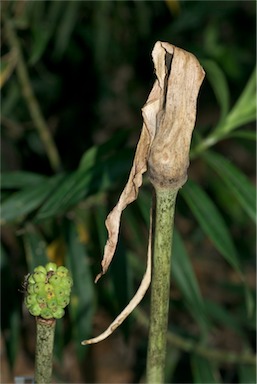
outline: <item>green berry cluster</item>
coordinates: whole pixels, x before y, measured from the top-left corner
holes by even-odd
[[[57,267],[56,263],[49,262],[45,267],[39,266],[34,269],[34,273],[27,276],[26,289],[27,293],[25,299],[25,304],[31,315],[35,316],[39,316],[45,319],[49,319],[54,318],[58,319],[64,316],[64,308],[69,304],[71,288],[73,283],[69,272],[67,268],[63,266]]]

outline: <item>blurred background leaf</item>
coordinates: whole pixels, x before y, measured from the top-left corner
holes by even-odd
[[[94,279],[99,270],[107,234],[104,223],[107,214],[114,206],[127,180],[142,122],[141,109],[145,102],[154,80],[151,52],[156,40],[163,40],[190,51],[200,60],[206,72],[198,103],[197,124],[193,137],[188,181],[179,194],[176,208],[173,263],[169,330],[178,338],[169,344],[166,377],[167,382],[224,383],[248,383],[257,381],[254,363],[256,322],[255,317],[255,249],[256,193],[255,186],[256,134],[255,130],[256,110],[255,30],[256,16],[255,3],[250,1],[99,1],[24,1],[2,2],[1,89],[2,93],[1,144],[2,175],[1,180],[1,230],[2,337],[4,369],[2,375],[4,382],[13,382],[16,375],[33,374],[33,360],[35,335],[33,319],[23,310],[21,284],[25,276],[38,264],[51,260],[71,268],[74,280],[73,297],[65,318],[58,323],[56,332],[54,382],[143,382],[147,344],[147,327],[132,316],[111,338],[98,346],[82,347],[79,342],[104,329],[131,298],[138,286],[145,268],[152,190],[146,175],[138,200],[123,213],[119,245],[110,272],[95,286]],[[46,143],[38,133],[37,119],[31,119],[31,100],[24,97],[26,86],[30,86],[47,130],[61,160],[57,171],[52,170]],[[5,27],[8,20],[11,24],[24,60],[29,82],[24,87],[18,75],[20,60]],[[139,307],[147,319],[149,308],[149,293]],[[213,357],[188,347],[193,343],[198,344]]]
[[[198,221],[201,228],[209,237],[213,242],[217,248],[224,257],[231,265],[235,270],[241,274],[241,269],[238,258],[236,250],[225,223],[222,217],[211,200],[209,198],[207,194],[195,183],[190,179],[185,186],[182,191],[182,195],[185,199],[195,216]]]
[[[93,316],[95,304],[94,301],[94,293],[92,275],[91,275],[89,259],[86,252],[86,248],[80,241],[78,232],[73,223],[67,223],[67,231],[66,238],[67,246],[67,265],[72,275],[74,283],[73,290],[72,288],[71,302],[69,306],[71,317],[72,330],[74,334],[74,338],[78,357],[82,360],[86,351],[86,348],[81,348],[81,342],[82,340],[90,337],[91,333],[92,316]]]
[[[253,185],[243,173],[236,167],[219,154],[213,152],[208,152],[204,155],[207,162],[215,171],[222,179],[226,186],[229,191],[231,191],[236,198],[242,209],[244,209],[250,218],[254,221],[256,220],[256,190]]]
[[[192,355],[191,361],[193,373],[194,381],[194,383],[203,383],[201,384],[210,383],[220,383],[219,376],[215,370],[214,366],[208,361],[196,355]]]

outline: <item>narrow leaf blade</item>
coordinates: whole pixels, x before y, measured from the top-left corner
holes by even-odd
[[[116,157],[110,158],[95,165],[95,166],[88,169],[87,167],[79,169],[68,176],[66,178],[56,191],[49,198],[39,211],[37,215],[37,220],[42,220],[65,212],[69,209],[78,204],[80,200],[90,195],[99,191],[104,191],[110,189],[126,172],[128,170],[131,151],[124,150],[118,155],[119,162]]]
[[[191,310],[193,315],[202,326],[206,321],[206,315],[205,311],[202,297],[192,265],[179,233],[175,229],[173,237],[173,247],[171,269],[174,279],[178,287],[181,291]]]
[[[203,358],[197,355],[192,355],[191,360],[192,371],[193,375],[194,383],[201,384],[205,384],[220,383],[220,380],[218,380],[218,375],[212,364],[206,359]]]
[[[237,253],[231,237],[223,218],[214,204],[202,188],[199,187],[196,183],[189,179],[182,191],[182,195],[191,209],[200,225],[203,231],[210,239],[222,255],[233,268],[241,275],[241,269]]]
[[[256,366],[244,365],[239,365],[238,370],[240,383],[245,384],[251,384],[256,383]]]
[[[208,164],[219,176],[231,191],[234,195],[244,210],[253,221],[256,222],[256,190],[243,173],[231,163],[222,156],[218,154],[211,151],[205,152],[204,158]]]
[[[25,216],[31,212],[39,207],[43,202],[52,192],[59,183],[63,176],[61,175],[57,175],[47,180],[42,182],[38,185],[30,187],[20,191],[14,193],[8,198],[4,201],[2,205],[1,216],[1,223],[3,224],[14,221],[23,220]]]
[[[12,189],[18,189],[27,188],[25,187],[36,185],[47,179],[46,176],[30,172],[22,171],[14,171],[12,172],[3,172],[1,175],[1,188]]]
[[[67,260],[67,265],[72,275],[74,284],[72,288],[71,301],[69,308],[76,344],[77,354],[80,361],[84,358],[85,351],[85,347],[81,347],[81,342],[82,340],[91,336],[92,318],[94,311],[94,293],[93,282],[86,247],[80,242],[76,227],[74,223],[69,223],[66,228],[66,240],[68,245]]]
[[[25,228],[25,232],[23,236],[24,248],[25,248],[26,260],[30,273],[32,273],[33,269],[39,265],[45,265],[48,261],[46,249],[46,242],[45,240],[39,231],[34,225],[30,224],[26,224]]]
[[[228,113],[229,107],[229,90],[225,75],[224,74],[220,67],[219,67],[215,61],[209,60],[204,60],[201,62],[206,71],[207,77],[210,82],[221,110],[221,114],[219,123],[218,125],[222,124],[222,122]]]

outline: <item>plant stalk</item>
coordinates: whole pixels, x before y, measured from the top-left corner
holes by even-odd
[[[153,266],[151,289],[151,298],[150,321],[146,375],[146,383],[164,384],[164,381],[167,335],[168,317],[170,293],[170,273],[171,255],[173,232],[174,215],[176,198],[178,189],[163,189],[155,186],[156,198],[155,227],[154,232],[154,243]]]
[[[53,351],[54,339],[56,320],[52,319],[46,320],[40,317],[36,317],[36,330],[37,334],[36,345],[35,373],[35,383],[40,384],[50,384],[52,380]]]

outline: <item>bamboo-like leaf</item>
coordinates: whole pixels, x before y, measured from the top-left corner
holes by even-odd
[[[7,357],[11,367],[13,368],[18,354],[20,341],[19,338],[20,335],[19,332],[21,326],[21,322],[19,310],[16,306],[16,308],[13,308],[10,314],[9,319],[10,323],[9,324],[9,337],[5,339],[6,343],[5,342]]]
[[[252,319],[254,320],[255,313],[256,301],[253,294],[247,285],[246,283],[244,287],[245,302],[246,306],[247,314],[248,321],[250,322],[249,320]]]
[[[27,224],[25,227],[25,232],[23,236],[24,247],[25,249],[26,260],[28,267],[29,272],[32,273],[34,268],[40,265],[45,265],[48,260],[46,250],[46,242],[45,240],[39,231],[35,226],[31,224]]]
[[[233,109],[245,109],[243,108],[249,104],[250,101],[251,106],[256,99],[256,67],[255,67],[243,91],[235,105]]]
[[[104,1],[98,3],[97,11],[93,20],[93,27],[95,32],[94,36],[94,40],[95,48],[94,46],[95,64],[100,68],[105,69],[105,66],[108,62],[108,57],[112,39],[108,21],[108,16],[114,12],[114,3],[109,1]]]
[[[114,260],[110,269],[110,273],[113,286],[115,294],[115,299],[119,312],[124,308],[129,301],[132,296],[132,283],[130,278],[129,267],[127,260],[127,256],[126,251],[122,242],[120,239],[116,252],[116,256]],[[126,326],[127,323],[123,324]]]
[[[256,383],[256,366],[248,365],[239,365],[238,368],[239,379],[239,383],[244,384],[251,384]]]
[[[228,115],[227,121],[225,123],[224,127],[224,131],[229,132],[241,126],[254,122],[256,119],[256,100],[252,99],[249,101],[249,105],[244,106],[244,109],[237,110],[234,112]]]
[[[65,343],[67,339],[65,341],[65,330],[64,323],[65,325],[65,320],[63,317],[56,322],[55,334],[54,341],[54,354],[55,358],[61,362],[63,361],[63,355]]]
[[[33,66],[34,65],[38,62],[46,49],[48,43],[51,36],[51,33],[49,29],[44,26],[36,24],[36,28],[32,28],[33,42],[32,50],[31,51],[31,55],[29,59],[29,64]]]
[[[241,337],[245,338],[245,335],[242,328],[240,323],[236,317],[227,310],[217,303],[216,303],[212,301],[207,301],[206,299],[205,303],[205,307],[206,311],[207,312],[209,317],[214,320],[215,323],[217,323],[222,326],[226,326],[227,328],[232,329]]]
[[[214,169],[215,171],[224,182],[237,199],[242,208],[249,216],[253,221],[256,221],[256,190],[243,173],[231,163],[222,156],[222,155],[209,151],[205,153],[204,157],[210,167]]]
[[[100,145],[89,148],[82,156],[79,165],[79,169],[84,171],[88,170],[94,166],[98,164],[104,160],[108,159],[114,150],[118,157],[119,155],[118,149],[121,145],[126,142],[128,135],[127,130],[118,132],[106,142]]]
[[[97,230],[98,237],[99,243],[101,250],[103,249],[106,242],[107,236],[107,232],[104,225],[103,225],[106,218],[107,213],[107,209],[106,204],[101,204],[99,203],[95,210],[95,218]]]
[[[65,230],[66,234],[67,248],[68,248],[66,258],[67,262],[67,266],[71,272],[74,284],[72,288],[71,301],[69,308],[76,345],[77,355],[81,361],[85,355],[85,350],[81,348],[80,343],[84,336],[88,337],[91,335],[92,319],[95,307],[94,302],[94,294],[93,281],[91,273],[89,259],[86,248],[79,240],[79,236],[74,223],[69,223]]]
[[[241,303],[237,308],[235,323],[240,322],[240,326],[244,329],[256,330],[256,323],[255,319],[256,309],[256,295],[255,290],[250,288],[246,283],[241,285],[237,283],[228,282],[222,281],[222,287],[231,295],[231,299],[233,302],[233,295]],[[216,313],[214,308],[214,317],[219,316],[218,311]],[[231,323],[231,324],[233,328],[233,323]]]
[[[229,107],[229,91],[228,86],[225,75],[221,69],[215,61],[209,60],[202,60],[201,63],[205,69],[207,78],[211,84],[217,100],[219,104],[220,110],[221,111],[219,123],[218,125],[222,124],[225,118],[228,113]]]
[[[34,173],[23,171],[15,171],[11,172],[3,172],[1,175],[1,188],[4,189],[20,189],[39,184],[42,182],[47,180],[46,176]]]
[[[1,242],[0,252],[1,250],[1,285],[4,289],[5,294],[1,295],[1,307],[2,311],[1,316],[1,325],[2,339],[5,347],[7,360],[11,369],[13,369],[15,364],[19,348],[20,340],[20,309],[18,303],[17,297],[18,295],[16,285],[17,281],[14,279],[13,268],[12,264],[11,259],[5,250]]]
[[[55,45],[53,52],[55,58],[60,59],[64,53],[68,46],[70,41],[71,35],[76,24],[77,16],[79,10],[80,2],[78,1],[69,1],[63,9],[62,15],[62,19],[58,22],[58,28],[55,35],[56,36]]]
[[[182,353],[179,349],[173,348],[168,348],[167,351],[165,367],[165,383],[169,383],[173,382],[172,378],[173,378],[175,371],[179,363]]]
[[[146,221],[141,218],[140,212],[138,209],[139,203],[137,200],[137,204],[124,212],[123,216],[130,239],[130,248],[141,254],[143,253],[147,245],[147,239],[145,235],[146,233],[146,229],[149,225],[150,211],[150,206],[146,216]]]
[[[129,166],[128,162],[131,156],[131,150],[125,150],[119,154],[118,159],[114,156],[104,161],[104,160],[90,169],[79,169],[66,177],[53,194],[49,198],[39,211],[36,217],[37,220],[42,220],[53,216],[54,215],[65,213],[69,209],[78,203],[82,199],[90,195],[99,191],[103,191],[113,187],[114,184],[124,176]]]
[[[240,130],[231,132],[228,137],[235,138],[240,138],[253,141],[257,142],[256,141],[256,131],[245,130],[244,128],[244,130]]]
[[[206,315],[203,300],[201,294],[194,271],[188,255],[181,238],[178,232],[175,229],[173,236],[173,251],[172,255],[171,271],[178,287],[181,291],[185,299],[189,306],[189,309],[200,325],[206,324]]]
[[[60,2],[52,2],[48,4],[46,10],[46,4],[43,3],[43,9],[38,9],[39,4],[34,4],[30,12],[28,12],[27,17],[31,26],[31,32],[33,37],[30,56],[28,61],[30,65],[34,65],[40,60],[42,56],[45,52],[49,41],[54,35],[54,31],[59,29],[59,21],[60,17],[63,13],[63,8]],[[29,7],[27,6],[24,11],[29,10]],[[35,15],[38,17],[35,20]]]
[[[39,207],[44,201],[53,191],[61,181],[64,175],[57,175],[35,186],[33,184],[31,187],[12,194],[11,196],[4,201],[2,205],[1,216],[1,223],[4,224],[8,222],[14,221],[18,221],[23,220],[25,216],[31,212]]]
[[[215,246],[231,266],[241,275],[241,269],[237,253],[231,237],[225,222],[220,213],[212,201],[204,191],[204,190],[191,180],[190,179],[182,190],[182,195],[191,209],[200,225],[204,233],[208,236]]]
[[[149,223],[149,219],[152,201],[152,194],[148,192],[150,191],[145,191],[143,188],[140,193],[136,202],[135,203],[138,207],[140,211],[146,225],[150,224]]]
[[[81,196],[82,191],[84,192],[86,186],[90,181],[90,175],[86,173],[76,171],[76,172],[66,176],[59,184],[58,188],[54,192],[47,200],[40,209],[36,217],[37,220],[40,220],[48,218],[59,213],[64,212],[71,206],[70,202],[73,197],[74,199],[74,194],[78,197],[78,201]],[[76,195],[75,190],[77,193]]]
[[[222,112],[222,120],[218,124],[214,130],[210,133],[208,137],[201,141],[191,153],[191,158],[202,152],[206,151],[207,148],[214,145],[214,144],[223,139],[233,136],[235,129],[247,124],[252,123],[256,121],[256,69],[255,69],[241,95],[236,103],[226,116],[223,116],[225,112]]]
[[[227,133],[245,124],[252,122],[256,120],[256,68],[255,68],[246,86],[238,100],[230,112],[227,116],[223,124],[218,127],[218,130]]]
[[[193,377],[194,383],[199,384],[206,384],[219,383],[221,382],[219,376],[218,372],[214,367],[209,361],[209,360],[203,358],[198,355],[192,355],[191,358],[191,362]]]

